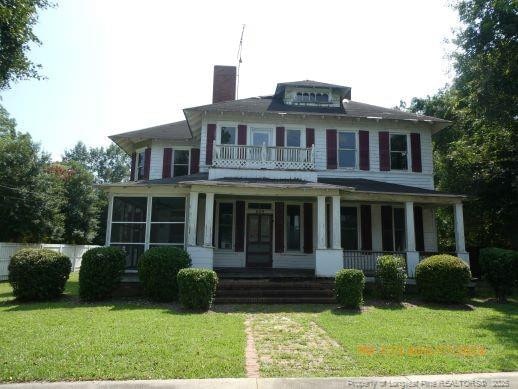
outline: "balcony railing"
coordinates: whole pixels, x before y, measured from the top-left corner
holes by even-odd
[[[214,143],[213,148],[214,152],[213,167],[228,168],[272,169],[289,170],[315,170],[315,158],[314,145],[310,148],[264,146],[236,145],[219,145]]]
[[[377,264],[377,260],[380,256],[387,255],[396,255],[402,257],[405,261],[405,268],[406,266],[406,252],[381,251],[359,250],[344,250],[344,268],[357,269],[362,270],[366,276],[374,276],[376,271]]]

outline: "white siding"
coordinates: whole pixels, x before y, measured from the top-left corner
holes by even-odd
[[[214,249],[214,267],[245,267],[246,257],[244,252],[237,252],[229,250],[222,250]]]
[[[164,148],[180,149],[183,150],[190,149],[192,146],[184,142],[180,142],[178,141],[174,143],[160,140],[153,140],[151,148],[150,174],[150,180],[157,179],[161,179],[162,177]]]

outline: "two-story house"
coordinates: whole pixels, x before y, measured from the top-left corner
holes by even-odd
[[[183,109],[187,120],[110,136],[112,140],[132,156],[131,182],[103,186],[110,197],[106,244],[121,247],[127,252],[127,269],[135,269],[140,255],[151,246],[170,245],[185,247],[192,257],[193,266],[211,268],[242,268],[252,272],[258,268],[309,269],[322,278],[332,276],[343,267],[363,269],[368,274],[374,271],[377,256],[384,252],[400,252],[406,259],[410,277],[424,253],[437,251],[437,237],[434,213],[437,206],[454,206],[456,247],[457,255],[467,261],[463,225],[462,196],[434,191],[431,136],[451,124],[445,120],[352,101],[350,87],[306,80],[278,84],[272,95],[235,100],[236,68],[217,65],[214,70],[213,104]]]

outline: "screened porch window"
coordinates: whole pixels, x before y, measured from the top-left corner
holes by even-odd
[[[300,205],[287,205],[286,209],[287,217],[287,250],[292,251],[301,251],[301,210]]]
[[[344,168],[356,168],[356,134],[353,132],[338,132],[338,163],[339,167]]]
[[[146,215],[147,209],[147,197],[114,197],[110,241],[110,245],[121,248],[126,254],[126,267],[130,269],[136,268],[140,255],[144,252],[145,246]]]
[[[407,136],[403,134],[390,134],[390,158],[391,170],[408,170],[408,162],[407,157],[408,153],[407,148]]]
[[[232,249],[233,241],[233,203],[219,203],[218,209],[219,213],[218,226],[218,248],[223,249]]]
[[[341,236],[342,246],[344,250],[358,250],[358,214],[357,207],[341,207]]]
[[[185,216],[185,198],[181,197],[154,197],[152,200],[152,212],[151,216],[150,247],[166,245],[184,246]]]

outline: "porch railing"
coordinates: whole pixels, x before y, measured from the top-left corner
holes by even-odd
[[[405,262],[405,267],[407,267],[406,260],[406,252],[382,251],[356,250],[344,250],[344,268],[350,268],[362,270],[366,276],[374,276],[376,271],[377,264],[377,260],[380,256],[387,255],[395,255],[399,256],[403,258]]]
[[[219,145],[214,142],[213,147],[214,152],[213,167],[230,168],[274,169],[289,170],[315,170],[315,157],[314,146],[309,148],[266,146],[234,145]]]

